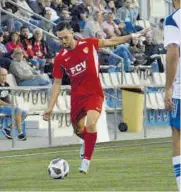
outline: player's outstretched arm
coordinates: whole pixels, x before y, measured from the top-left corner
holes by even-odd
[[[99,46],[100,48],[107,47],[117,46],[118,45],[123,44],[135,38],[135,37],[138,38],[142,36],[145,36],[147,33],[151,31],[151,28],[146,28],[148,29],[145,29],[141,31],[140,31],[137,33],[133,33],[129,35],[126,36],[114,37],[110,39],[100,39],[99,42]]]
[[[50,120],[52,111],[55,104],[60,93],[61,89],[61,87],[62,79],[56,79],[55,77],[51,92],[50,100],[48,106],[49,107],[45,110],[43,118],[45,120]]]

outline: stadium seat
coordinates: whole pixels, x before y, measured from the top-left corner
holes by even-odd
[[[70,113],[70,109],[67,108],[65,96],[63,95],[64,96],[60,95],[59,94],[57,105],[59,111],[60,109],[60,112],[65,113]]]
[[[158,86],[163,85],[162,78],[161,80],[160,73],[158,72],[154,72],[153,75],[153,83],[156,85],[160,85]]]
[[[119,82],[120,85],[125,84],[125,78],[123,73],[123,76],[121,72],[119,72],[117,73]],[[122,83],[122,79],[123,77],[123,81]]]
[[[110,74],[108,73],[102,73],[104,83],[107,87],[112,88],[113,86],[111,81]]]
[[[137,73],[131,73],[132,79],[133,79],[133,83],[136,85],[141,85],[140,79]]]
[[[115,73],[110,73],[110,77],[113,85],[115,87],[119,87],[120,86],[117,73],[113,72]]]
[[[164,73],[160,73],[160,75],[161,81],[163,86],[165,86],[166,80],[166,74]]]
[[[148,109],[152,109],[152,105],[150,99],[149,94],[146,94],[146,108]]]
[[[124,73],[125,79],[125,84],[128,85],[134,85],[133,79],[131,73]]]
[[[101,84],[103,88],[105,87],[103,79],[102,73],[99,73],[99,76]]]
[[[155,93],[157,101],[158,107],[160,109],[165,109],[164,100],[162,94],[157,92],[158,93]]]
[[[158,104],[156,98],[156,94],[154,93],[150,93],[148,94],[149,96],[151,105],[151,109],[153,109],[157,110],[158,108]]]

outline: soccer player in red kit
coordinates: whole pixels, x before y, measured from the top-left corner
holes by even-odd
[[[71,120],[74,130],[75,134],[79,137],[84,140],[84,154],[82,162],[79,171],[82,173],[87,173],[89,168],[90,162],[94,149],[96,142],[97,137],[96,124],[99,118],[102,109],[102,105],[104,100],[103,89],[102,89],[99,77],[99,61],[97,52],[99,48],[110,46],[115,46],[126,42],[130,40],[135,37],[146,34],[147,30],[142,31],[138,34],[134,34],[120,37],[117,37],[113,39],[99,40],[95,38],[91,38],[76,40],[74,38],[74,33],[69,23],[67,22],[62,22],[57,25],[55,29],[57,37],[58,37],[63,48],[56,57],[55,60],[53,70],[54,83],[53,84],[51,96],[48,108],[44,113],[44,120],[49,120],[54,106],[61,90],[61,83],[63,75],[63,68],[70,77],[71,85]],[[87,115],[87,121],[85,126],[85,118]]]

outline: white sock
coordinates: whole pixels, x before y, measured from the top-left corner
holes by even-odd
[[[179,192],[181,190],[180,187],[180,182],[181,182],[180,178],[180,174],[181,168],[180,170],[181,164],[181,156],[175,156],[174,158],[173,156],[173,160],[172,158],[173,162],[174,171],[176,178],[178,188]]]

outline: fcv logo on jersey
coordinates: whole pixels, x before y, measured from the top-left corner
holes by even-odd
[[[84,62],[86,61],[82,62],[79,64],[78,64],[74,67],[70,68],[71,75],[74,76],[75,76],[85,71],[86,69],[86,62]]]

